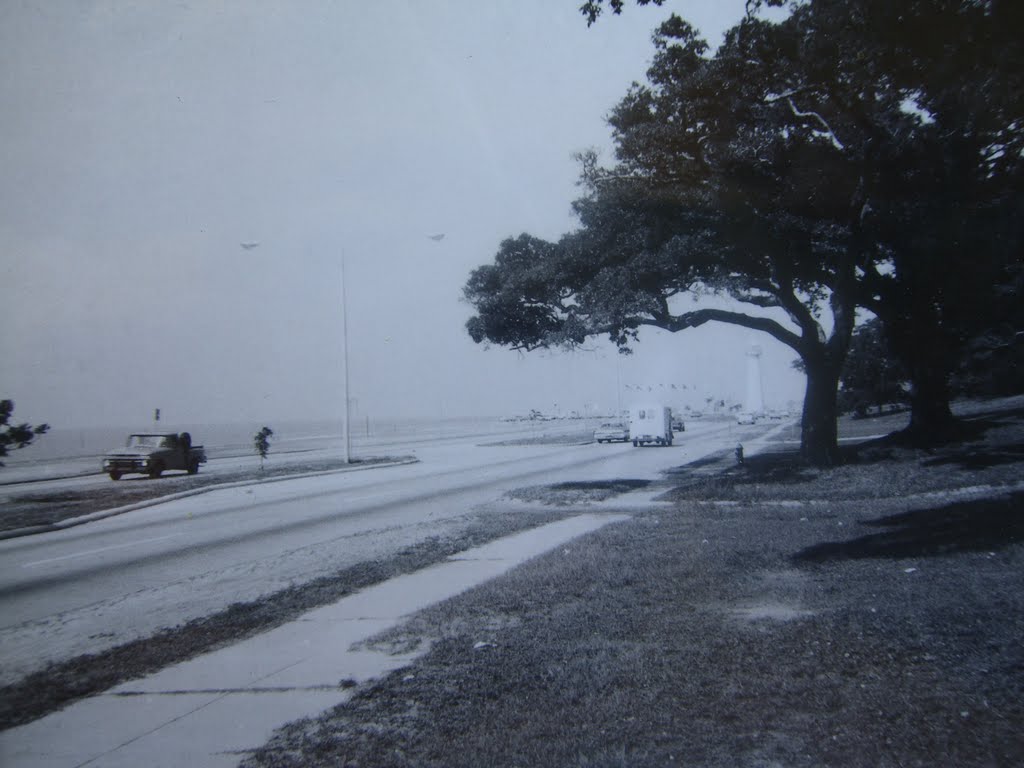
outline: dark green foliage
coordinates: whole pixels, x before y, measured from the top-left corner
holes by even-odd
[[[1019,4],[994,1],[940,0],[814,0],[792,16],[814,30],[811,49],[820,65],[806,68],[797,93],[813,97],[813,110],[841,129],[836,132],[851,155],[861,156],[863,201],[858,222],[864,250],[861,304],[881,318],[891,350],[899,357],[912,384],[911,435],[924,444],[956,432],[951,412],[949,379],[977,339],[1004,321],[997,298],[1021,256],[1022,164],[1024,105],[1024,26]]]
[[[551,244],[527,237],[504,241],[494,263],[474,271],[464,293],[479,312],[467,325],[471,337],[522,349],[580,343],[586,336],[605,334],[625,351],[643,326],[650,325],[674,332],[716,321],[765,332],[797,351],[809,374],[803,437],[806,458],[826,465],[836,460],[835,397],[839,371],[854,321],[853,257],[842,230],[822,215],[834,213],[840,184],[828,184],[832,197],[821,201],[812,193],[830,167],[828,153],[815,146],[796,146],[804,167],[817,169],[797,184],[783,172],[796,164],[782,138],[789,112],[775,108],[754,111],[746,106],[751,99],[764,100],[772,82],[762,79],[755,94],[739,63],[746,55],[734,42],[709,60],[707,44],[683,21],[675,16],[659,28],[648,86],[634,86],[611,115],[619,163],[614,169],[601,168],[592,154],[581,155],[584,196],[574,203],[582,228]],[[719,293],[746,305],[751,311],[680,307],[677,297]],[[791,324],[763,315],[763,309],[783,309]],[[762,164],[762,155],[778,157],[772,164]],[[831,316],[827,326],[819,320],[823,311]]]
[[[592,25],[602,13],[604,9],[604,0],[587,0],[584,4],[580,6],[580,11],[587,20],[588,26]],[[614,15],[620,15],[625,4],[625,0],[608,0],[608,5]],[[637,4],[641,6],[645,6],[652,3],[659,6],[663,4],[664,0],[636,0]]]
[[[274,433],[269,427],[264,426],[254,437],[254,449],[261,459],[261,469],[265,459],[269,453],[270,445],[270,439]]]
[[[966,343],[963,357],[952,378],[951,387],[954,394],[997,396],[1024,393],[1024,261],[1008,267],[1005,277],[999,281],[988,312],[992,320],[985,328]]]
[[[553,308],[559,301],[559,292],[555,281],[556,259],[554,245],[523,233],[517,238],[509,238],[501,243],[493,265],[485,265],[474,271],[464,289],[464,296],[480,310],[480,314],[469,321],[467,328],[472,338],[479,343],[485,340],[515,348],[530,349],[539,346],[546,340],[559,333],[561,324]]]
[[[909,381],[905,368],[890,352],[884,339],[880,321],[872,319],[858,328],[853,337],[849,353],[844,366],[839,395],[840,410],[866,416],[873,407],[881,413],[882,405],[905,402],[908,398]]]
[[[1005,0],[824,0],[792,4],[790,16],[776,24],[757,18],[757,8],[782,5],[776,0],[750,0],[746,15],[712,57],[692,26],[674,15],[658,29],[646,84],[635,84],[610,115],[618,162],[604,169],[593,154],[581,155],[583,197],[574,204],[582,228],[552,244],[524,235],[504,243],[494,264],[475,271],[465,293],[479,313],[467,325],[472,338],[522,349],[579,343],[589,335],[606,334],[625,350],[645,324],[676,332],[715,320],[765,332],[795,350],[808,377],[802,434],[804,455],[817,464],[835,461],[836,392],[859,306],[874,312],[911,382],[912,432],[925,442],[943,437],[951,423],[949,377],[969,350],[1004,349],[1020,337],[1020,312],[999,297],[1019,298],[1024,169],[1024,12]],[[681,308],[676,296],[721,294],[748,306],[748,312]],[[592,23],[605,5],[597,0],[580,9]],[[764,309],[782,310],[789,322],[765,318]],[[625,2],[608,3],[615,14]]]
[[[45,434],[49,429],[49,425],[45,424],[35,426],[25,423],[14,425],[9,424],[15,405],[11,399],[0,400],[0,457],[8,456],[9,450],[21,449],[31,444],[36,437]],[[0,460],[0,467],[5,466]]]
[[[954,372],[951,384],[952,391],[959,395],[985,395],[990,396],[1009,395],[1024,392],[1024,259],[1019,258],[1006,266],[995,283],[993,295],[985,313],[990,320],[981,330],[967,341],[959,367]]]

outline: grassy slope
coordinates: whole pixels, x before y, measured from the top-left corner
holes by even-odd
[[[765,765],[1014,765],[1024,761],[1024,555],[1024,494],[992,492],[946,498],[928,491],[1020,484],[1024,437],[1021,412],[974,414],[975,440],[926,454],[881,444],[860,449],[858,462],[830,471],[799,470],[782,457],[770,455],[716,477],[683,468],[667,479],[663,500],[629,522],[608,528],[424,613],[379,643],[382,648],[433,643],[421,661],[360,691],[352,701],[317,719],[292,724],[247,762],[246,766]]]

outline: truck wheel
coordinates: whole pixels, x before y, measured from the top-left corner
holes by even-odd
[[[117,471],[110,471],[109,474],[111,480],[115,481],[119,480],[122,476],[121,472]]]
[[[162,473],[163,469],[163,464],[157,461],[150,469],[148,474],[151,479],[155,479],[160,477]]]
[[[189,475],[194,475],[198,473],[199,469],[199,462],[197,459],[193,459],[189,464],[187,471]]]

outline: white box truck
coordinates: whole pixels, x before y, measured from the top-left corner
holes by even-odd
[[[665,406],[657,405],[637,405],[630,408],[630,437],[634,446],[639,446],[651,443],[658,445],[673,445],[673,433],[671,421],[671,409]]]

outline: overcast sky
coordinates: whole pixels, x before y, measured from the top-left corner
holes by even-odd
[[[0,282],[0,396],[16,400],[16,417],[60,426],[139,425],[159,406],[170,423],[338,419],[342,405],[341,262],[346,263],[351,391],[360,415],[432,417],[614,408],[632,399],[635,386],[677,385],[677,406],[709,396],[744,397],[746,345],[760,342],[768,405],[802,397],[802,377],[788,368],[795,354],[765,337],[725,325],[671,335],[646,329],[633,357],[622,359],[602,340],[581,351],[522,354],[473,344],[463,328],[473,309],[461,300],[461,288],[473,267],[491,261],[501,240],[523,232],[554,239],[574,226],[569,204],[578,193],[573,153],[594,146],[611,155],[607,114],[650,63],[650,32],[673,9],[698,26],[714,46],[741,14],[745,0],[669,0],[663,9],[629,6],[621,17],[606,16],[588,30],[574,0],[261,2],[214,0],[176,3],[11,1],[0,4]]]

